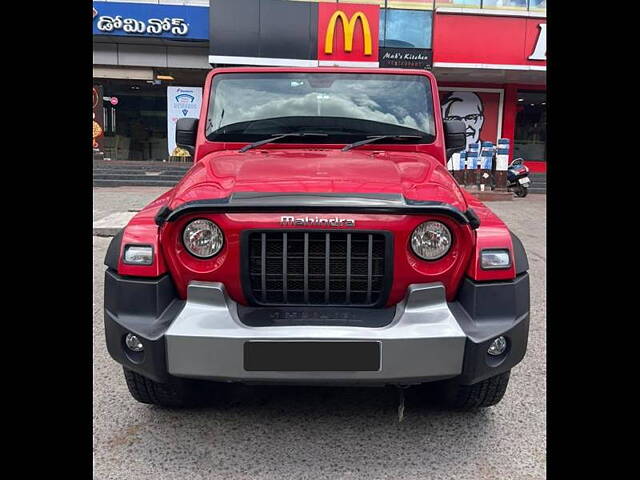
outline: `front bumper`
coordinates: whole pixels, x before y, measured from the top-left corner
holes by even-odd
[[[244,322],[239,307],[226,293],[222,283],[193,282],[189,285],[187,301],[177,300],[169,276],[151,280],[132,279],[120,276],[108,268],[105,281],[105,328],[108,350],[114,359],[128,368],[157,381],[165,381],[171,376],[223,381],[291,383],[398,384],[420,383],[455,377],[464,384],[472,384],[510,369],[522,359],[526,349],[529,319],[529,282],[527,273],[520,274],[514,281],[477,284],[466,278],[455,302],[446,302],[444,286],[439,283],[411,285],[403,302],[397,305],[390,321],[382,326],[369,327],[347,322],[332,321],[332,310],[315,309],[324,312],[323,322],[287,322],[262,326],[251,326]],[[249,371],[244,368],[244,344],[249,341],[317,341],[324,342],[347,341],[379,341],[381,354],[380,369],[375,371]],[[491,357],[486,353],[491,340],[499,335],[507,336],[508,350],[501,357]],[[138,354],[128,351],[124,345],[124,337],[129,331],[138,335],[144,346],[144,353]],[[139,299],[143,297],[148,300],[143,306]]]

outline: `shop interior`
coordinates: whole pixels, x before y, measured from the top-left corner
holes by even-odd
[[[168,159],[169,155],[167,143],[167,86],[199,87],[203,85],[207,71],[182,69],[178,71],[156,71],[153,80],[95,79],[94,84],[103,85],[104,138],[101,142],[105,160],[122,161],[163,161]]]
[[[541,162],[546,161],[546,91],[526,91],[522,90],[517,92],[517,110],[514,140],[514,158],[522,158],[529,161],[534,161]]]

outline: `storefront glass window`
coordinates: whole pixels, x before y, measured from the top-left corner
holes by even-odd
[[[387,8],[411,9],[424,10],[432,10],[434,6],[434,0],[387,0]]]
[[[485,8],[510,9],[526,10],[528,0],[482,0],[482,7]]]
[[[380,13],[380,46],[387,47],[416,48],[431,48],[432,12],[425,10],[415,10],[383,9]]]
[[[532,10],[546,10],[546,0],[529,0],[529,9]]]
[[[435,7],[464,7],[481,8],[481,0],[435,0]]]
[[[105,159],[121,161],[158,161],[167,160],[169,156],[168,143],[167,91],[169,86],[200,87],[204,82],[207,70],[185,70],[160,73],[170,73],[176,78],[173,82],[154,82],[139,80],[101,79],[96,83],[102,90],[102,112],[104,136],[99,139],[100,147]]]
[[[167,127],[166,96],[165,89],[155,88],[144,85],[136,89],[131,88],[139,85],[127,85],[120,81],[110,81],[104,85],[105,96],[118,98],[118,104],[114,106],[104,101],[105,121],[105,129],[104,146],[105,156],[113,160],[133,160],[137,161],[150,160],[160,161],[167,158]]]
[[[476,8],[499,9],[528,10],[535,10],[542,11],[546,10],[546,0],[434,0],[434,7],[469,7]]]
[[[517,95],[517,112],[514,145],[514,159],[520,157],[526,160],[533,161],[546,161],[546,92],[534,91],[519,91]]]

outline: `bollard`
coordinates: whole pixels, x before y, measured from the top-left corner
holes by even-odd
[[[493,142],[482,142],[482,149],[480,154],[479,177],[478,175],[479,188],[483,191],[492,187],[492,183],[491,173],[494,154],[495,150]]]
[[[464,185],[465,181],[466,160],[467,154],[466,150],[459,152],[458,162],[454,163],[454,177],[459,185]]]
[[[472,185],[476,184],[475,177],[476,172],[477,158],[479,154],[480,148],[480,143],[471,143],[468,147],[466,161],[466,169],[464,177],[464,185]]]
[[[458,158],[458,153],[454,153],[449,159],[447,162],[447,170],[451,173],[453,174],[454,169],[455,170],[454,166]]]
[[[477,184],[477,168],[479,164],[478,159],[478,151],[469,151],[467,154],[467,168],[465,171],[464,184],[468,186]]]

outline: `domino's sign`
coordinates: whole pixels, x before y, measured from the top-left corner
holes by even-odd
[[[103,2],[93,2],[93,35],[134,36],[197,40],[208,40],[208,7],[142,4],[138,3]]]

